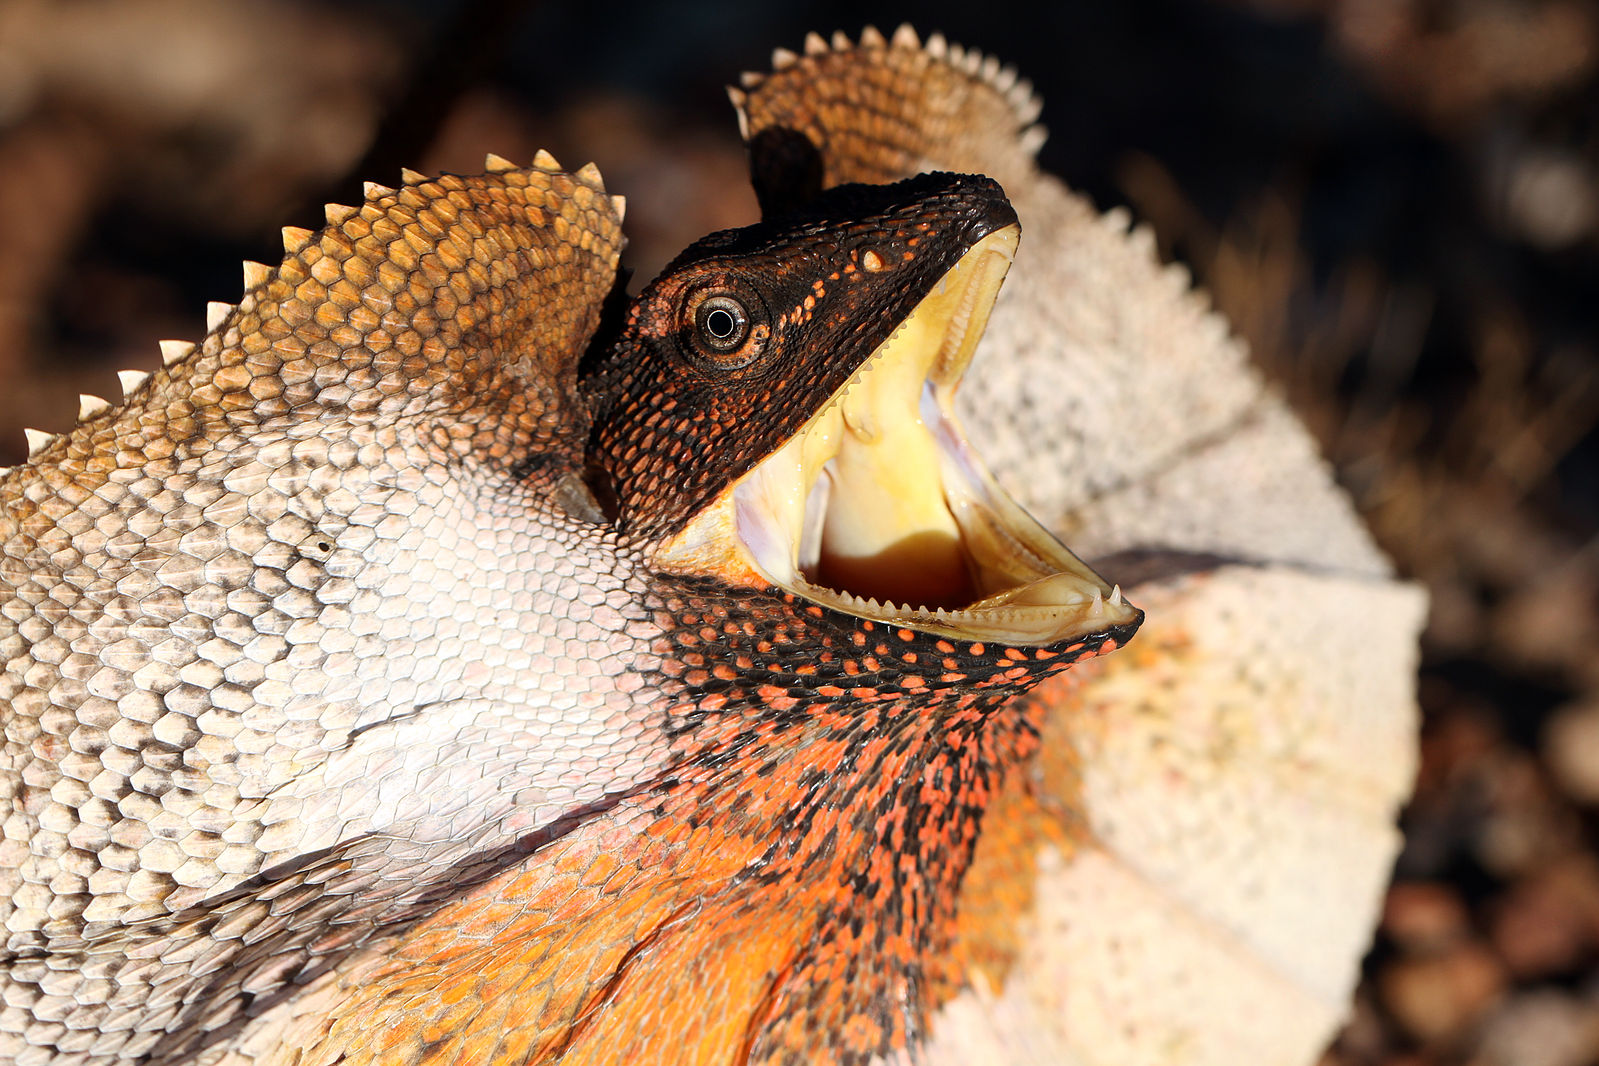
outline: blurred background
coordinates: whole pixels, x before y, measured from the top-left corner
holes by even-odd
[[[486,150],[524,161],[544,146],[571,168],[592,159],[628,202],[629,263],[643,280],[690,239],[756,217],[724,87],[742,69],[765,69],[771,46],[799,47],[805,32],[914,23],[1017,65],[1044,97],[1045,165],[1105,208],[1122,203],[1153,225],[1166,255],[1188,263],[1310,426],[1397,567],[1432,593],[1421,683],[1424,757],[1403,853],[1350,1025],[1324,1062],[1333,1064],[1567,1066],[1599,1063],[1599,279],[1599,0],[1085,0],[1046,7],[1000,3],[792,3],[779,12],[741,4],[215,0],[0,0],[0,464],[22,458],[24,424],[58,432],[72,425],[79,391],[116,396],[115,370],[156,366],[156,338],[200,338],[206,301],[237,299],[241,258],[278,262],[281,225],[321,226],[323,201],[359,202],[362,179],[397,183],[399,167],[478,172]]]

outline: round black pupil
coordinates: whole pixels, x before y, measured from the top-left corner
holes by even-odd
[[[709,335],[716,340],[724,341],[733,335],[737,327],[737,320],[732,313],[724,309],[717,308],[710,311],[705,318],[705,327]]]

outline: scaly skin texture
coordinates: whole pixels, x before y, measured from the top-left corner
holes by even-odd
[[[635,677],[620,668],[639,614],[624,619],[626,563],[564,515],[554,495],[561,468],[581,462],[585,426],[574,374],[578,351],[595,327],[620,246],[619,213],[593,177],[545,167],[376,189],[360,210],[334,209],[322,234],[288,233],[284,265],[260,275],[197,350],[176,357],[114,410],[90,417],[5,478],[3,563],[6,733],[4,902],[9,1002],[9,1053],[57,1046],[96,1061],[141,1055],[218,1012],[212,985],[264,987],[240,954],[243,930],[318,932],[293,905],[257,903],[311,859],[346,872],[328,898],[398,908],[426,886],[423,865],[441,868],[605,790],[549,719],[576,729],[632,712]],[[611,665],[554,684],[573,660]],[[618,757],[609,767],[622,777],[643,768]]]
[[[857,185],[834,189],[776,225],[770,222],[711,236],[686,249],[632,304],[620,339],[590,365],[583,388],[596,399],[590,461],[603,472],[600,489],[615,500],[619,526],[644,537],[667,538],[712,502],[717,492],[786,442],[955,262],[937,249],[964,248],[1016,219],[999,186],[983,178],[951,182],[947,174],[909,178],[893,189]],[[758,356],[739,351],[717,359],[682,344],[677,308],[700,291],[739,293],[770,332]],[[862,256],[870,251],[881,268],[862,269]],[[915,196],[914,212],[896,205]]]
[[[918,1063],[1033,1062],[1168,1066],[1314,1062],[1344,1016],[1399,841],[1393,818],[1408,792],[1415,759],[1414,662],[1426,603],[1417,589],[1396,582],[1298,422],[1249,365],[1247,354],[1179,268],[1160,264],[1152,235],[1115,210],[1106,216],[1036,167],[1039,103],[1022,80],[991,58],[903,28],[892,36],[808,37],[801,53],[776,52],[772,72],[746,75],[734,92],[764,206],[794,205],[841,181],[888,181],[922,169],[980,170],[1002,182],[1027,232],[957,407],[969,435],[1005,487],[1148,610],[1149,620],[1128,649],[1044,683],[1029,696],[1042,724],[1038,749],[1004,776],[959,894],[956,944],[947,962],[959,990],[933,1015]]]
[[[797,430],[977,239],[1015,219],[994,182],[944,175],[829,194],[802,215],[702,241],[641,294],[580,381],[576,359],[595,329],[616,258],[616,212],[593,176],[538,168],[378,190],[260,279],[205,343],[7,478],[8,737],[12,752],[7,960],[13,998],[27,1000],[13,1046],[87,1061],[228,1054],[232,1042],[269,1061],[501,1061],[615,1051],[617,1031],[726,1056],[801,1063],[825,1049],[850,1062],[906,1046],[933,1005],[923,963],[947,949],[954,899],[993,781],[1035,728],[1002,704],[1049,673],[1125,640],[1131,625],[1038,651],[961,643],[811,608],[789,596],[654,573],[647,554]],[[701,986],[717,972],[652,971],[639,959],[694,907],[722,915],[705,932],[761,928],[772,941],[757,970],[713,1002],[728,1019],[709,1032]],[[679,309],[702,287],[744,292],[761,305],[761,355],[730,368],[695,351]],[[603,855],[621,863],[595,898],[580,882]],[[551,929],[572,929],[570,946],[553,951]],[[860,270],[865,250],[896,265]],[[286,1037],[282,1017],[315,1014]],[[488,940],[493,963],[466,948]],[[514,1021],[488,1008],[515,1002]]]
[[[774,1062],[1051,1061],[1158,1064],[1312,1060],[1347,996],[1408,766],[1407,670],[1418,601],[1389,582],[1381,560],[1290,429],[1272,438],[1270,478],[1230,453],[1223,478],[1206,479],[1210,442],[1282,423],[1215,322],[1136,245],[1032,168],[1034,103],[996,65],[906,32],[808,44],[736,93],[768,222],[691,247],[622,314],[609,316],[622,214],[590,167],[569,175],[551,160],[370,190],[360,209],[331,207],[324,232],[288,231],[282,267],[246,266],[246,293],[197,348],[166,346],[167,365],[0,479],[0,700],[6,708],[0,783],[1,1057],[23,1063]],[[1001,299],[998,339],[966,390],[968,422],[1020,497],[1121,564],[1160,613],[1127,652],[1066,671],[1128,640],[1131,626],[1036,650],[945,639],[830,612],[778,590],[658,571],[651,554],[715,494],[793,432],[977,235],[1011,216],[992,182],[942,175],[877,190],[823,191],[848,181],[898,181],[927,168],[994,174],[1045,241]],[[706,358],[680,315],[684,292],[737,283],[760,293],[772,331],[759,359]],[[1285,480],[1316,536],[1262,543],[1248,520]],[[903,251],[895,270],[859,270],[865,249]]]

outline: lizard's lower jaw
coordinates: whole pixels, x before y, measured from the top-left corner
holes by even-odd
[[[960,638],[1031,646],[1053,644],[1132,622],[1139,613],[999,488],[964,438],[952,414],[955,389],[976,348],[1016,247],[1019,229],[1012,224],[981,239],[831,399],[790,441],[743,477],[656,555],[655,566],[667,571],[715,574],[738,583],[771,584],[828,608],[876,621]]]

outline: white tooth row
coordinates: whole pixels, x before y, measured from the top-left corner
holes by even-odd
[[[869,597],[863,598],[847,592],[810,585],[811,593],[824,593],[846,610],[879,619],[912,621],[929,620],[952,624],[967,622],[1001,623],[1044,620],[1078,612],[1086,605],[1089,615],[1099,612],[1105,605],[1120,606],[1124,602],[1118,585],[1114,587],[1107,602],[1098,588],[1094,588],[1091,600],[1067,604],[1014,608],[994,608],[977,611],[956,609],[917,607]]]
[[[843,405],[849,394],[859,387],[863,379],[876,364],[885,358],[894,341],[905,331],[911,316],[907,316],[893,330],[888,337],[881,341],[871,355],[853,373],[847,381],[843,389],[832,398],[819,414]]]

